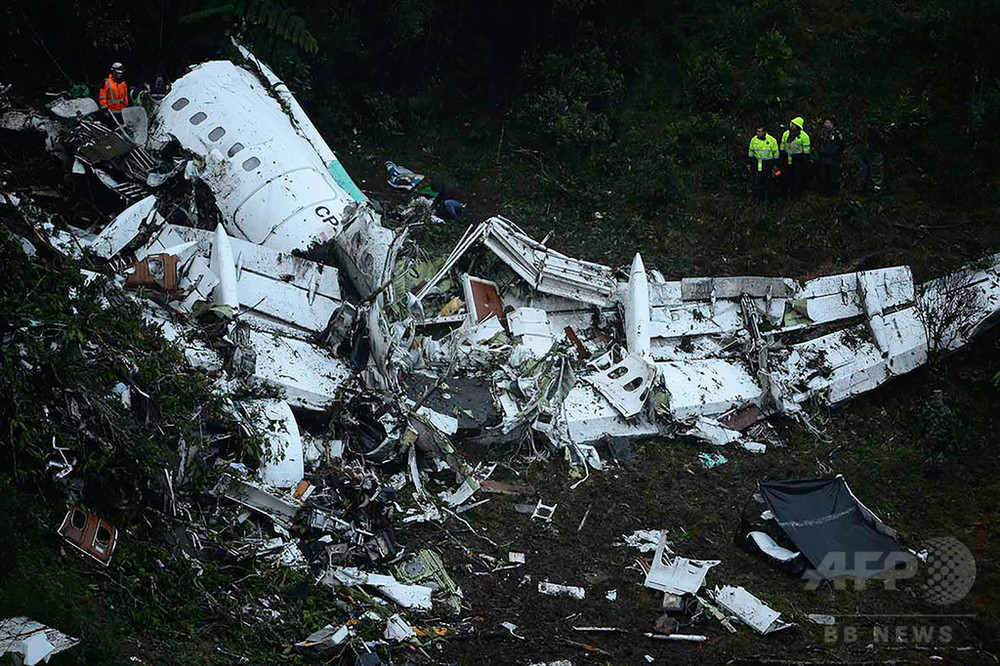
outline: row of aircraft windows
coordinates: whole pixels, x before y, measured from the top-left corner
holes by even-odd
[[[222,126],[216,126],[208,135],[209,141],[216,142],[225,137],[226,131]],[[242,166],[244,170],[250,172],[257,168],[261,162],[257,157],[251,157],[243,161]],[[207,119],[207,114],[199,111],[190,117],[189,121],[194,125],[199,125]],[[175,111],[179,111],[185,108],[191,102],[186,98],[178,98],[171,106]],[[244,149],[244,146],[238,142],[234,142],[227,152],[227,155],[231,158]]]

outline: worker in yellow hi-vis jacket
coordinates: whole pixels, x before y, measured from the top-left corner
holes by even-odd
[[[770,185],[773,171],[779,156],[779,148],[776,139],[767,133],[765,125],[761,124],[756,129],[756,134],[750,140],[748,152],[749,166],[751,173],[752,192],[755,200],[761,201],[767,198],[771,189]]]

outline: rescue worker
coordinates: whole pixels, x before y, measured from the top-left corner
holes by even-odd
[[[867,179],[870,190],[876,196],[880,195],[883,189],[884,167],[888,152],[889,137],[895,126],[894,123],[886,125],[882,124],[876,117],[869,117],[867,124],[867,147],[866,154],[868,170]]]
[[[162,74],[157,74],[152,84],[146,83],[140,91],[135,93],[133,103],[141,106],[146,110],[148,115],[152,116],[161,102],[171,90],[171,85],[167,82]]]
[[[845,140],[841,132],[837,130],[832,120],[828,118],[824,123],[819,142],[818,151],[818,173],[819,185],[822,191],[830,196],[839,192],[841,173],[841,157],[845,147]]]
[[[100,90],[98,103],[102,109],[106,109],[114,118],[116,122],[121,122],[120,112],[129,105],[128,86],[124,79],[124,68],[120,62],[114,62],[111,67],[111,71]]]
[[[753,196],[756,201],[766,200],[770,192],[771,179],[774,168],[779,156],[778,141],[766,131],[766,126],[762,124],[756,127],[756,134],[750,139],[748,151],[749,166],[751,173],[752,190]]]
[[[791,120],[787,130],[783,133],[780,145],[780,152],[786,156],[783,160],[786,172],[787,194],[789,198],[797,198],[801,192],[802,184],[805,168],[808,162],[811,149],[809,136],[804,130],[804,121],[802,117],[796,117]]]

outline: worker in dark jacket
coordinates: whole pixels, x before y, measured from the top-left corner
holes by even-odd
[[[821,133],[818,148],[818,178],[821,191],[829,195],[835,194],[839,191],[841,174],[841,157],[845,148],[845,140],[842,133],[836,128],[832,120],[827,119],[824,123]]]
[[[895,126],[895,123],[885,124],[881,123],[878,118],[870,117],[867,124],[867,144],[866,148],[867,170],[867,181],[871,192],[877,196],[882,193],[884,178],[884,168],[888,153],[890,136]]]

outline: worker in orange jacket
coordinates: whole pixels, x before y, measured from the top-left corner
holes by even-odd
[[[124,79],[124,68],[120,62],[114,62],[111,67],[111,72],[101,87],[99,95],[99,107],[106,109],[119,120],[121,110],[129,105],[128,86]]]

